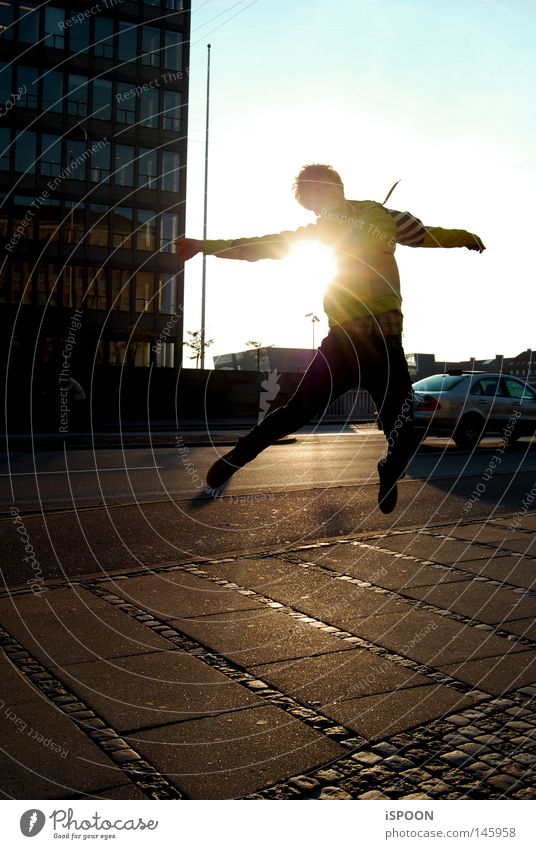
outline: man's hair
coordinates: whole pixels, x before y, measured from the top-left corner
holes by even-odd
[[[335,170],[332,166],[325,164],[321,164],[314,163],[305,166],[301,169],[294,182],[293,187],[295,198],[304,207],[307,203],[308,190],[315,184],[327,184],[337,185],[344,189],[340,175]]]

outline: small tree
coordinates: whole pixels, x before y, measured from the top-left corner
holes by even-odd
[[[195,359],[196,363],[195,367],[198,368],[202,350],[201,330],[195,331],[186,331],[191,338],[182,344],[189,347],[194,353],[188,358]],[[207,340],[205,338],[204,347],[205,351],[214,341],[213,339]]]

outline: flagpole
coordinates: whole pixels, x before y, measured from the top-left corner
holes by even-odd
[[[210,88],[210,55],[211,45],[207,44],[207,83],[206,106],[205,156],[204,189],[204,207],[203,240],[207,238],[208,177],[209,124]],[[205,324],[206,302],[206,257],[203,252],[202,263],[202,293],[201,316],[201,333],[200,356],[200,364],[202,371],[205,366]]]

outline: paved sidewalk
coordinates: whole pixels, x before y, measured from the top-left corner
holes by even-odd
[[[37,595],[23,587],[0,599],[0,636],[3,691],[0,715],[1,787],[4,797],[25,798],[392,798],[536,798],[536,513],[527,512],[517,527],[510,517],[374,534],[263,554],[177,565],[49,586]]]

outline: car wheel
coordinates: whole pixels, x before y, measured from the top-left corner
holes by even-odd
[[[454,441],[459,448],[467,450],[471,450],[477,446],[484,434],[485,423],[481,417],[477,415],[467,415],[460,421],[453,434]]]

